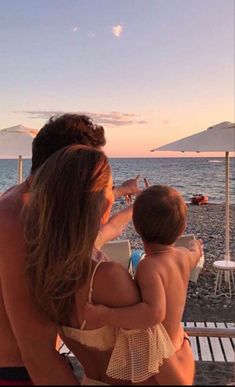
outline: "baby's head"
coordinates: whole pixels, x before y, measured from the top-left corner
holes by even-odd
[[[140,235],[144,242],[151,243],[156,243],[164,245],[172,245],[176,240],[184,231],[186,224],[187,208],[183,198],[176,190],[168,186],[160,185],[156,185],[150,187],[142,192],[137,198],[134,204],[133,213],[133,221],[136,231]]]

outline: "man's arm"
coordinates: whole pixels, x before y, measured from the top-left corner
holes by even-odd
[[[32,303],[27,283],[25,272],[25,251],[21,227],[16,226],[16,224],[9,225],[9,222],[1,222],[0,229],[0,273],[1,287],[6,311],[12,328],[21,352],[23,361],[31,377],[34,384],[41,385],[77,385],[79,384],[67,362],[58,353],[55,348],[55,343],[57,335],[57,327],[46,319],[36,308]]]
[[[95,243],[95,247],[99,250],[105,243],[119,236],[127,226],[130,221],[131,221],[132,217],[133,208],[132,205],[131,205],[120,211],[111,217],[107,223],[101,226]]]
[[[103,305],[99,305],[87,304],[85,308],[85,318],[87,322],[96,321],[98,327],[105,325],[109,325],[117,328],[136,329],[146,329],[158,324],[164,320],[166,311],[166,301],[165,290],[160,275],[157,273],[150,276],[149,262],[144,260],[139,263],[136,276],[142,299],[142,303],[141,301],[132,306],[111,308]]]

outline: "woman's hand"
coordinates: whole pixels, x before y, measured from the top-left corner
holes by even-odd
[[[115,199],[116,199],[122,196],[125,196],[126,198],[132,195],[136,195],[140,190],[139,186],[138,188],[138,183],[140,175],[137,175],[136,178],[133,178],[125,181],[120,185],[122,186],[115,187],[114,186],[113,191]]]
[[[125,195],[126,201],[127,204],[131,204],[132,200],[132,195],[135,195],[136,197],[145,189],[149,187],[149,183],[147,179],[148,178],[145,178],[143,179],[144,183],[144,189],[140,189],[138,186],[138,181],[140,177],[140,175],[139,175],[134,179],[128,180],[130,181],[129,182],[132,180],[133,185],[133,189],[135,186],[135,191],[132,193]],[[125,183],[124,181],[123,185]]]

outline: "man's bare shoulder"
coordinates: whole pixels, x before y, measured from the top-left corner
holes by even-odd
[[[23,207],[24,202],[23,201],[23,194],[21,190],[16,186],[10,189],[3,194],[0,198],[0,228],[3,232],[4,231],[4,227],[12,227],[13,225],[18,223],[20,214]]]
[[[15,261],[21,254],[24,248],[23,228],[21,222],[21,213],[23,206],[22,192],[19,189],[14,187],[8,194],[1,196],[0,201],[0,262],[1,264],[7,261],[10,261],[13,256]]]
[[[16,190],[18,186],[17,185],[13,185],[15,186],[12,186],[5,191],[1,194],[0,198],[1,200],[1,198],[6,196],[12,192],[14,192]]]

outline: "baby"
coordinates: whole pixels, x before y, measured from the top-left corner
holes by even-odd
[[[157,326],[163,326],[165,336],[169,337],[174,349],[170,356],[165,356],[159,372],[154,375],[158,384],[188,385],[193,383],[194,371],[194,363],[191,349],[189,343],[183,340],[189,340],[183,330],[181,322],[186,300],[188,283],[192,269],[196,266],[202,254],[201,242],[196,240],[190,241],[188,249],[181,247],[175,247],[174,244],[178,237],[182,235],[186,227],[187,207],[182,197],[175,189],[161,185],[156,185],[148,188],[137,197],[133,209],[133,221],[135,229],[142,239],[146,256],[139,262],[136,273],[135,280],[140,290],[142,302],[130,307],[120,308],[109,308],[105,306],[86,304],[86,319],[96,321],[98,325],[110,325],[117,328],[145,330]]]

